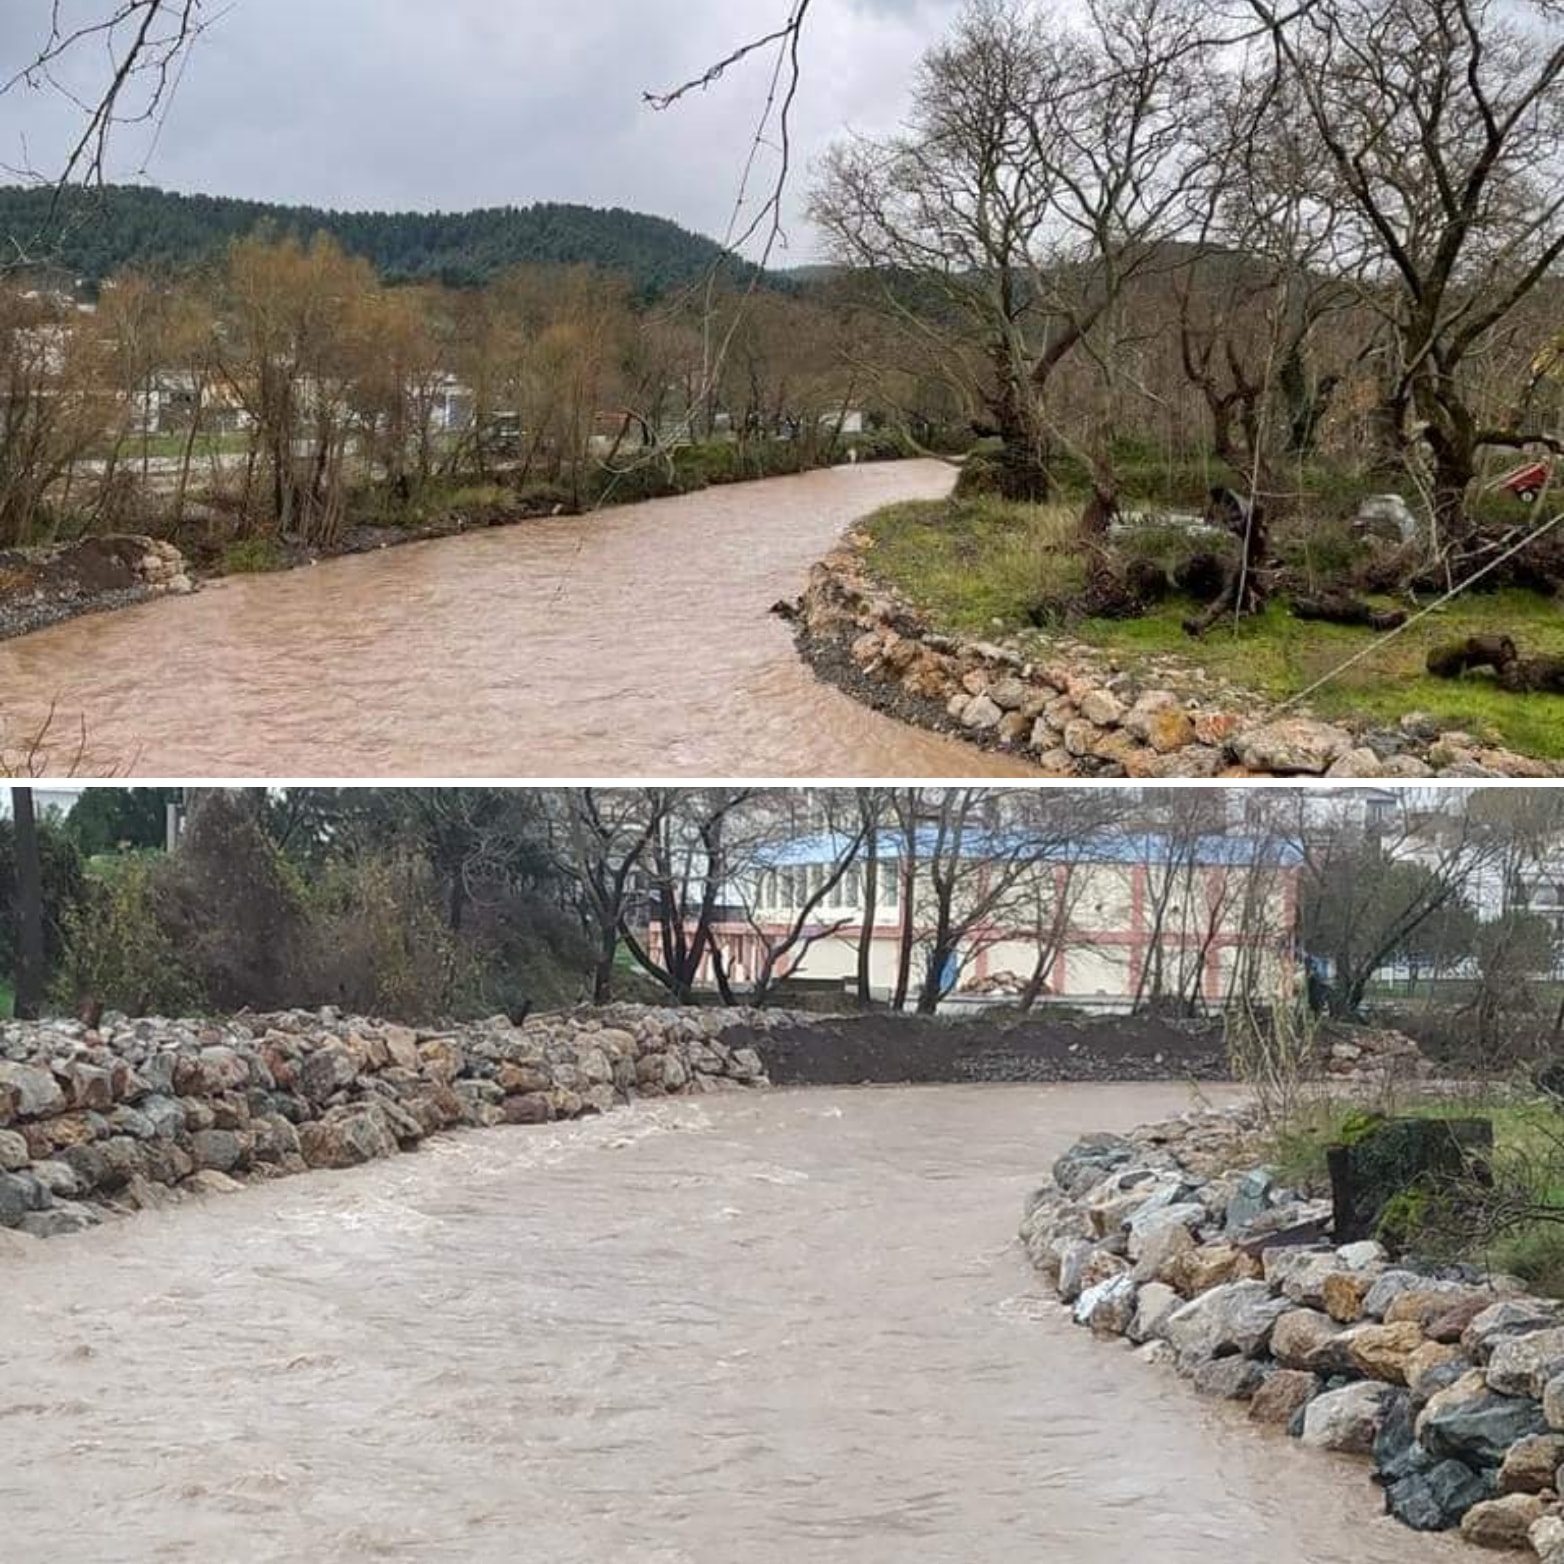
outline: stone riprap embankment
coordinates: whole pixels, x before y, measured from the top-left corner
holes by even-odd
[[[608,1110],[627,1099],[746,1088],[768,1084],[757,1052],[721,1040],[734,1027],[756,1036],[791,1019],[784,1012],[625,1006],[528,1018],[519,1028],[502,1019],[428,1031],[320,1010],[223,1021],[110,1020],[95,1030],[73,1022],[13,1023],[0,1027],[0,1228],[46,1238],[96,1225],[104,1214],[160,1205],[180,1195],[228,1190],[244,1178],[272,1178],[319,1168],[345,1168],[414,1148],[430,1135],[457,1128],[539,1124]]]
[[[803,599],[785,609],[796,628],[801,652],[820,676],[875,708],[916,725],[1029,758],[1048,776],[1153,779],[1321,776],[1332,778],[1542,778],[1564,774],[1564,768],[1489,743],[1413,712],[1394,729],[1327,723],[1303,714],[1272,717],[1259,694],[1231,688],[1213,689],[1202,669],[1169,666],[1153,678],[1132,676],[1080,642],[1058,638],[1046,659],[1015,645],[938,633],[914,606],[876,577],[867,565],[872,540],[856,532],[812,570]]]
[[[1030,1199],[1020,1232],[1029,1257],[1081,1326],[1133,1344],[1148,1363],[1170,1365],[1202,1394],[1245,1403],[1255,1422],[1283,1426],[1306,1446],[1368,1459],[1391,1514],[1420,1531],[1453,1530],[1483,1546],[1533,1551],[1549,1564],[1564,1564],[1564,1516],[1558,1502],[1564,1459],[1564,1304],[1528,1294],[1519,1282],[1462,1267],[1436,1268],[1392,1261],[1373,1240],[1338,1247],[1325,1236],[1332,1205],[1284,1188],[1241,1153],[1243,1139],[1257,1127],[1245,1110],[1195,1115],[1120,1136],[1088,1135],[1054,1164],[1051,1183]]]
[[[128,606],[157,597],[187,594],[196,590],[181,552],[170,543],[139,535],[113,535],[44,548],[0,550],[0,639],[22,635],[83,614]]]

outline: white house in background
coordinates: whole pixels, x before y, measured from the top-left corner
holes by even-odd
[[[1039,1001],[1109,1012],[1130,1009],[1157,946],[1168,986],[1196,987],[1208,1006],[1221,1003],[1241,974],[1270,995],[1292,978],[1298,873],[1295,851],[1240,834],[1204,837],[1178,876],[1158,926],[1156,889],[1175,882],[1167,872],[1173,846],[1167,836],[1115,834],[1077,846],[1074,871],[1052,861],[1039,861],[1013,896],[1014,909],[979,927],[943,975],[946,1009],[1007,1002],[1025,986],[1038,960],[1037,925],[1048,923],[1070,872],[1068,926]],[[769,947],[780,946],[832,874],[841,844],[823,835],[797,839],[776,852],[770,866],[722,898],[727,915],[712,930],[732,984],[740,991],[754,981]],[[865,883],[861,864],[853,867],[813,910],[808,928],[825,936],[783,961],[779,976],[845,987],[855,982],[864,915]],[[870,939],[870,985],[876,997],[889,997],[895,986],[907,886],[898,838],[888,835],[880,844],[880,881]],[[995,846],[975,836],[970,858],[975,876]],[[708,954],[697,981],[714,987],[716,974]],[[926,930],[934,910],[919,908],[918,925]],[[914,982],[924,968],[914,951]]]
[[[476,393],[453,374],[446,374],[435,384],[430,397],[430,427],[436,434],[458,433],[471,427],[476,414]]]

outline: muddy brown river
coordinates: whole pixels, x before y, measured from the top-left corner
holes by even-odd
[[[409,1158],[273,1184],[43,1245],[0,1249],[0,1555],[9,1563],[411,1560],[546,1564],[1099,1564],[1252,1564],[1394,1564],[1462,1557],[1459,1546],[1416,1536],[1384,1518],[1362,1463],[1302,1450],[1065,1323],[1043,1302],[1013,1237],[1024,1193],[1082,1126],[1123,1128],[1185,1105],[1182,1087],[825,1089],[673,1102],[579,1125],[445,1137]]]
[[[801,591],[809,568],[856,518],[887,502],[944,493],[952,478],[942,463],[915,462],[844,468],[397,548],[273,576],[226,578],[194,596],[88,617],[0,645],[0,708],[13,746],[55,710],[56,757],[68,759],[84,729],[92,770],[151,777],[521,777],[536,778],[1025,776],[1023,765],[908,728],[817,682],[795,654],[789,627],[767,610]]]

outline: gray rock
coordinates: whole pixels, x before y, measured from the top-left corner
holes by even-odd
[[[1553,1328],[1561,1323],[1560,1305],[1553,1301],[1527,1297],[1504,1298],[1475,1317],[1462,1333],[1461,1346],[1476,1362],[1485,1363],[1501,1340]]]
[[[243,1146],[237,1134],[230,1130],[200,1130],[191,1137],[191,1146],[198,1168],[229,1172],[239,1166],[244,1156]]]
[[[1488,1478],[1458,1460],[1446,1459],[1433,1463],[1424,1470],[1409,1472],[1386,1488],[1386,1506],[1389,1513],[1409,1528],[1426,1533],[1453,1529],[1473,1506],[1490,1496],[1493,1488]]]
[[[1556,1511],[1535,1521],[1529,1531],[1529,1541],[1541,1564],[1564,1564],[1564,1515]]]
[[[1165,1334],[1181,1356],[1202,1359],[1235,1354],[1254,1357],[1266,1346],[1276,1319],[1290,1307],[1286,1299],[1274,1299],[1264,1281],[1243,1281],[1215,1287],[1175,1311],[1165,1323]]]
[[[1258,1362],[1242,1357],[1227,1357],[1209,1360],[1197,1366],[1192,1383],[1199,1394],[1230,1400],[1249,1401],[1266,1381],[1266,1372]]]
[[[17,1095],[19,1112],[23,1119],[47,1117],[63,1111],[66,1105],[65,1096],[52,1074],[48,1071],[34,1066],[0,1062],[0,1089],[10,1085]]]
[[[1486,1390],[1473,1394],[1463,1394],[1461,1382],[1433,1398],[1418,1421],[1420,1443],[1435,1457],[1460,1459],[1477,1468],[1498,1468],[1510,1447],[1521,1439],[1548,1430],[1541,1406],[1531,1399],[1510,1397]]]
[[[1093,1286],[1082,1293],[1075,1306],[1074,1317],[1076,1323],[1087,1326],[1099,1334],[1122,1335],[1127,1331],[1134,1316],[1136,1304],[1136,1284],[1129,1274],[1119,1274]]]
[[[83,1193],[81,1182],[72,1168],[63,1161],[46,1160],[32,1165],[30,1171],[55,1198],[73,1199]]]
[[[29,1165],[31,1158],[25,1138],[16,1132],[4,1130],[0,1130],[0,1172],[14,1172],[22,1170]]]
[[[1394,1394],[1390,1386],[1372,1381],[1361,1381],[1322,1394],[1309,1402],[1304,1411],[1302,1441],[1309,1446],[1346,1453],[1367,1454],[1371,1452],[1383,1418]]]
[[[1052,1173],[1055,1184],[1072,1199],[1080,1199],[1101,1179],[1114,1170],[1125,1166],[1140,1155],[1138,1148],[1122,1136],[1107,1134],[1092,1134],[1084,1137],[1054,1162]]]
[[[1556,1430],[1564,1431],[1564,1373],[1550,1378],[1543,1388],[1541,1399],[1545,1417],[1550,1427]]]
[[[38,1178],[29,1173],[0,1173],[0,1227],[19,1228],[28,1215],[47,1210],[53,1202],[49,1191]]]
[[[1228,1233],[1233,1233],[1251,1223],[1269,1209],[1273,1202],[1274,1178],[1269,1169],[1261,1168],[1247,1172],[1239,1179],[1236,1191],[1227,1204],[1225,1214],[1225,1228]]]
[[[1337,1251],[1337,1258],[1341,1266],[1350,1271],[1366,1271],[1385,1261],[1386,1253],[1382,1245],[1372,1239],[1342,1246]]]
[[[1564,1370],[1564,1328],[1554,1327],[1502,1338],[1493,1344],[1485,1372],[1489,1388],[1504,1395],[1541,1397],[1547,1384],[1558,1373]]]
[[[1130,1220],[1128,1230],[1128,1256],[1133,1261],[1139,1260],[1146,1252],[1147,1248],[1172,1229],[1179,1228],[1189,1231],[1196,1229],[1206,1218],[1205,1208],[1197,1203],[1180,1203],[1157,1206],[1148,1201]]]
[[[1169,1317],[1184,1301],[1172,1287],[1160,1282],[1150,1282],[1140,1288],[1136,1300],[1136,1310],[1127,1333],[1132,1342],[1143,1343],[1159,1337]]]
[[[89,1207],[69,1202],[58,1202],[45,1211],[26,1214],[18,1225],[20,1230],[40,1239],[55,1238],[81,1232],[101,1224],[101,1217]]]
[[[1381,1319],[1395,1299],[1405,1292],[1415,1290],[1428,1290],[1435,1285],[1430,1278],[1406,1269],[1392,1269],[1379,1276],[1364,1298],[1364,1313],[1367,1318]]]
[[[186,1111],[176,1098],[154,1093],[142,1098],[137,1105],[138,1111],[151,1123],[155,1136],[173,1140],[183,1133],[186,1126]]]

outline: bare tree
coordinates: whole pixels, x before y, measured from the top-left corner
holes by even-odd
[[[917,999],[918,1013],[934,1014],[963,962],[1010,937],[1026,922],[1026,895],[1039,876],[1052,877],[1055,867],[1076,861],[1109,826],[1117,808],[1110,795],[1082,789],[1005,793],[983,788],[941,789],[922,811],[919,872],[908,875],[907,898],[913,905],[922,968]]]
[[[597,951],[593,977],[593,1003],[604,1004],[611,1000],[617,957],[646,855],[661,827],[670,799],[655,790],[610,790],[585,788],[568,790],[564,797],[559,863],[579,890]]]
[[[1278,72],[1295,95],[1319,147],[1314,187],[1337,214],[1334,262],[1387,324],[1394,352],[1383,367],[1385,427],[1401,450],[1431,455],[1436,516],[1445,537],[1461,536],[1466,495],[1485,446],[1564,445],[1546,430],[1481,422],[1472,402],[1469,373],[1501,328],[1564,257],[1564,14],[1549,0],[1306,0],[1282,9],[1269,0],[1247,0],[1248,11],[1266,28]]]
[[[672,790],[647,790],[656,821],[645,855],[644,881],[651,898],[652,918],[659,937],[655,950],[624,917],[620,926],[624,942],[636,962],[680,1003],[689,1003],[704,962],[710,957],[715,982],[725,1004],[735,1000],[720,946],[712,935],[729,884],[730,864],[728,833],[732,817],[751,799],[754,790],[726,788]]]
[[[74,181],[101,184],[106,180],[114,134],[125,127],[158,123],[175,92],[188,53],[206,25],[203,0],[103,0],[85,16],[62,0],[50,0],[49,25],[33,54],[0,83],[0,95],[26,90],[51,92],[80,113],[81,129],[68,149],[63,166],[50,177],[63,186]],[[69,84],[66,77],[83,66],[100,73],[89,92]]]
[[[873,812],[861,808],[851,790],[818,790],[808,796],[816,813],[804,832],[813,858],[802,877],[801,894],[782,897],[778,888],[789,877],[787,862],[800,835],[793,810],[775,808],[775,796],[763,795],[772,805],[758,831],[752,831],[741,862],[733,862],[734,883],[761,957],[752,979],[751,997],[756,1006],[767,1003],[779,978],[804,962],[811,947],[842,934],[854,922],[845,893],[851,872],[857,867],[873,822]],[[778,927],[766,911],[785,904],[790,916]]]
[[[1048,445],[1063,429],[1048,407],[1048,389],[1059,367],[1074,354],[1087,353],[1108,384],[1115,373],[1114,354],[1094,343],[1133,278],[1164,262],[1162,246],[1186,226],[1190,159],[1197,148],[1188,133],[1205,64],[1197,10],[1177,0],[1093,0],[1088,27],[1075,29],[1018,0],[977,0],[964,14],[951,41],[928,53],[915,84],[911,128],[899,138],[843,144],[829,158],[812,210],[843,262],[866,269],[880,279],[883,308],[939,348],[953,378],[980,402],[1003,445],[1000,484],[1007,497],[1033,501],[1049,494]],[[1116,503],[1105,439],[1085,451],[1105,507]]]

